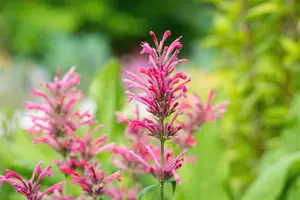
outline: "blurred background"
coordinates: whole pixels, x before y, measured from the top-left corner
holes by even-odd
[[[74,64],[81,77],[81,88],[87,97],[81,106],[90,108],[105,126],[112,139],[121,142],[124,128],[115,123],[114,111],[119,110],[129,111],[133,108],[125,103],[124,86],[121,81],[125,70],[133,71],[147,63],[147,58],[139,54],[141,42],[146,40],[151,42],[148,31],[152,30],[160,37],[168,28],[172,33],[171,40],[183,35],[182,42],[184,46],[181,55],[189,60],[188,64],[182,65],[179,69],[191,76],[190,93],[196,92],[205,99],[210,89],[215,89],[217,96],[216,102],[229,99],[230,104],[224,119],[214,124],[206,124],[197,135],[197,146],[189,153],[197,157],[196,163],[184,166],[179,172],[184,182],[178,187],[173,199],[227,200],[273,200],[282,199],[293,200],[300,199],[300,110],[300,2],[296,0],[156,0],[149,1],[124,0],[33,0],[29,1],[3,0],[0,3],[0,135],[1,139],[0,158],[0,175],[6,167],[19,172],[25,177],[29,177],[38,159],[48,166],[56,155],[48,148],[42,145],[32,146],[31,137],[27,135],[25,130],[29,125],[23,102],[31,99],[31,89],[38,84],[51,80],[59,66],[65,72]],[[4,185],[0,190],[0,200],[21,199],[10,186]],[[63,178],[56,175],[47,185]]]

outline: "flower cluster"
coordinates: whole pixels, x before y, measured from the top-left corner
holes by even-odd
[[[56,184],[51,186],[42,192],[40,191],[42,187],[39,182],[46,176],[53,176],[52,172],[51,171],[51,166],[49,166],[43,170],[41,168],[41,163],[38,163],[29,181],[25,180],[16,173],[12,171],[7,169],[6,171],[6,175],[4,176],[0,176],[0,183],[6,182],[10,184],[16,188],[16,192],[21,194],[25,196],[29,200],[39,200],[43,199],[46,195],[55,191],[62,191],[62,188],[63,182],[59,183]],[[35,177],[38,176],[37,178]]]
[[[140,72],[147,77],[147,80],[145,81],[137,75],[130,72],[126,72],[133,78],[124,80],[128,85],[128,91],[125,92],[128,96],[128,101],[135,100],[145,105],[149,113],[153,114],[155,119],[144,118],[143,120],[131,120],[131,126],[133,129],[137,127],[142,127],[148,130],[148,134],[164,141],[171,138],[180,130],[180,127],[173,124],[179,114],[181,114],[181,110],[179,108],[179,99],[186,96],[187,89],[186,84],[191,80],[184,73],[180,72],[173,75],[176,64],[188,61],[184,59],[178,59],[179,49],[181,49],[182,45],[179,41],[181,37],[177,39],[168,47],[164,45],[164,41],[171,35],[170,31],[166,31],[160,43],[158,41],[154,33],[150,32],[156,46],[156,48],[152,48],[147,42],[142,43],[142,49],[141,54],[148,54],[151,67],[147,68],[140,68]],[[134,93],[130,91],[132,88],[139,89],[141,93]],[[164,120],[173,114],[173,119],[169,122],[165,122]]]
[[[85,199],[91,198],[94,199],[98,196],[106,195],[106,190],[110,187],[109,183],[115,178],[119,178],[119,171],[106,178],[104,176],[104,171],[100,170],[100,162],[91,160],[103,151],[112,151],[116,147],[114,143],[105,144],[107,139],[107,135],[95,139],[94,134],[104,127],[101,124],[95,127],[97,120],[87,111],[80,113],[75,107],[76,102],[83,98],[81,92],[74,87],[80,83],[79,76],[74,72],[75,68],[71,68],[62,78],[60,70],[53,82],[45,85],[50,94],[35,90],[32,94],[42,97],[46,102],[36,103],[27,102],[27,110],[37,110],[42,112],[44,116],[31,115],[33,125],[27,132],[41,136],[34,139],[35,143],[42,142],[47,144],[63,156],[63,159],[54,160],[61,172],[67,176],[72,176],[74,184],[79,184],[85,192],[80,198]],[[64,196],[57,192],[48,198],[54,199],[72,199],[72,197]],[[84,131],[84,135],[75,133],[79,130]]]
[[[74,87],[80,84],[79,76],[75,72],[75,68],[73,67],[62,78],[60,69],[53,81],[44,85],[48,91],[48,93],[37,90],[33,90],[33,96],[40,96],[44,101],[38,103],[28,102],[26,104],[28,111],[39,111],[39,114],[31,115],[33,126],[28,129],[28,133],[35,134],[34,144],[39,142],[47,144],[56,151],[64,156],[67,156],[69,148],[73,141],[72,133],[73,133],[83,125],[90,125],[95,122],[94,118],[87,112],[81,113],[74,111],[74,106],[84,95]]]

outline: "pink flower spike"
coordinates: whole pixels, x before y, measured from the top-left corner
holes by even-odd
[[[49,91],[44,93],[38,90],[33,90],[33,96],[41,97],[43,101],[38,103],[27,102],[26,105],[28,111],[34,110],[40,113],[38,116],[32,115],[30,116],[33,123],[32,127],[28,129],[28,133],[35,134],[35,142],[41,142],[46,144],[65,157],[67,150],[71,147],[70,142],[77,139],[75,133],[80,127],[87,126],[91,126],[95,123],[95,119],[87,112],[81,114],[75,108],[78,101],[83,98],[82,93],[75,88],[80,82],[79,75],[75,73],[75,67],[72,67],[63,77],[59,68],[57,75],[52,82],[42,85]]]
[[[187,90],[186,84],[191,80],[182,73],[180,73],[173,75],[172,74],[175,69],[175,65],[184,60],[178,59],[179,49],[183,47],[179,41],[181,37],[172,42],[169,48],[167,47],[163,47],[165,40],[171,35],[170,31],[166,31],[163,36],[158,48],[152,48],[147,42],[143,42],[141,46],[143,48],[141,52],[149,55],[149,62],[153,65],[149,68],[140,68],[140,72],[146,76],[146,81],[131,73],[131,80],[128,79],[124,80],[128,85],[128,89],[125,93],[128,97],[128,101],[135,100],[145,105],[147,111],[152,114],[155,120],[149,119],[139,119],[130,121],[130,127],[135,128],[145,128],[149,130],[151,136],[156,137],[162,140],[167,140],[173,137],[179,129],[173,123],[169,123],[170,126],[168,130],[172,130],[172,132],[164,132],[162,129],[160,120],[165,119],[177,111],[180,98],[185,97]],[[157,39],[154,33],[150,32],[151,36],[155,42]],[[141,93],[133,93],[131,89],[135,89]],[[161,55],[162,48],[164,50]],[[175,52],[171,55],[174,50]]]

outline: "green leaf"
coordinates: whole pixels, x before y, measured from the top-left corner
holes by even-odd
[[[297,54],[299,50],[299,47],[296,41],[295,41],[291,38],[285,37],[281,37],[279,41],[282,48],[287,52],[293,54]]]
[[[300,199],[300,177],[298,177],[292,182],[291,187],[288,188],[286,197],[285,198],[285,199],[290,200]]]
[[[169,180],[165,182],[168,183],[172,184],[172,189],[174,195],[176,188],[176,180],[172,179]]]
[[[197,146],[190,151],[188,155],[196,155],[196,159],[195,163],[186,162],[182,168],[178,172],[182,180],[182,184],[177,189],[174,199],[193,199],[216,200],[228,200],[230,199],[228,190],[231,190],[226,183],[228,182],[229,170],[229,164],[224,149],[224,147],[219,136],[220,130],[219,126],[215,123],[205,124],[201,129],[201,133],[195,133],[196,138],[197,142]]]
[[[96,76],[93,80],[90,87],[90,93],[91,97],[95,99],[97,104],[97,117],[100,123],[104,125],[104,131],[112,135],[111,139],[115,139],[118,132],[122,132],[121,128],[117,125],[116,120],[115,112],[122,109],[124,101],[124,92],[121,84],[120,71],[120,67],[118,62],[116,59],[112,59],[105,67],[105,68],[99,71]]]
[[[253,18],[259,17],[263,15],[275,13],[279,12],[282,9],[278,3],[274,2],[264,2],[254,7],[249,10],[246,16],[248,19]]]
[[[141,192],[138,198],[138,200],[141,200],[144,195],[152,189],[160,185],[158,184],[154,184],[156,185],[151,185],[144,188]]]
[[[266,167],[261,172],[258,178],[248,189],[242,199],[243,200],[270,200],[279,199],[281,196],[284,189],[287,183],[289,178],[296,174],[300,172],[300,153],[294,153],[284,157],[276,163],[271,163]]]

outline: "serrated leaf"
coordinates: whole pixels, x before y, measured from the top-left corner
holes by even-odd
[[[141,200],[144,195],[152,189],[158,186],[158,184],[154,184],[156,185],[151,185],[144,188],[141,192],[138,198],[138,200]]]
[[[172,184],[172,189],[174,195],[176,188],[176,180],[172,179],[169,180],[165,182],[168,183]]]

